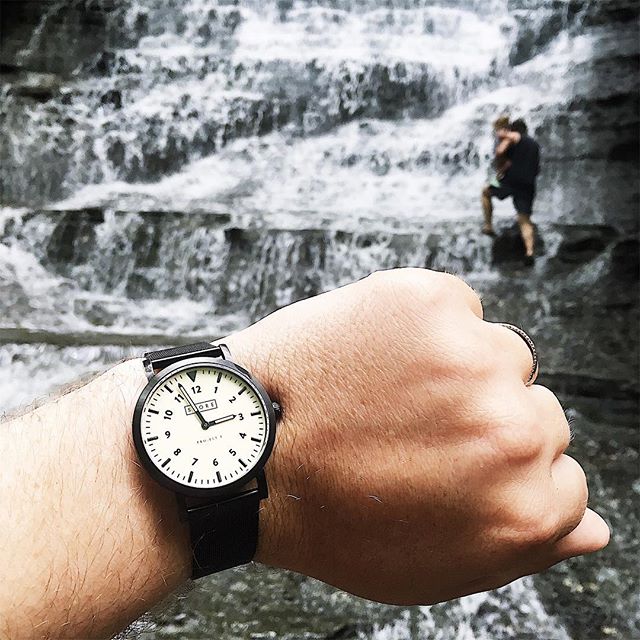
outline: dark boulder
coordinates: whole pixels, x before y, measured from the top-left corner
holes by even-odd
[[[582,264],[592,260],[606,249],[617,236],[617,232],[613,227],[605,225],[574,225],[562,227],[563,238],[556,254],[557,259],[566,264]]]

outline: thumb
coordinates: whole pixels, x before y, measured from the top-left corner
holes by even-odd
[[[590,553],[600,550],[608,544],[610,537],[610,530],[604,519],[591,509],[587,509],[581,521],[575,529],[555,543],[551,551],[557,562],[567,558]]]

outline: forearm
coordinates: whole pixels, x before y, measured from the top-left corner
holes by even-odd
[[[521,138],[520,134],[518,132],[510,131],[506,131],[506,132],[498,134],[500,138],[500,142],[495,150],[495,157],[499,158],[505,154],[510,146],[519,142]]]
[[[186,529],[178,520],[175,496],[156,485],[140,467],[130,438],[132,408],[146,381],[140,359],[118,365],[90,383],[0,427],[0,451],[2,462],[0,519],[5,525],[0,547],[0,564],[6,577],[0,584],[0,635],[15,638],[82,637],[103,637],[117,631],[172,591],[190,575],[190,554]]]
[[[495,156],[496,160],[501,161],[499,160],[504,160],[504,155],[511,144],[511,140],[508,138],[504,138],[496,148],[495,151]]]

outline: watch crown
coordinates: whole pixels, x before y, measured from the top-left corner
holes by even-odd
[[[277,402],[273,401],[272,404],[274,411],[276,415],[276,419],[277,419],[281,418],[282,414],[282,409],[281,405]]]

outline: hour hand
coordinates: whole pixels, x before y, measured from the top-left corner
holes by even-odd
[[[232,420],[236,417],[236,414],[230,414],[225,416],[224,416],[213,420],[208,423],[206,428],[226,422]]]
[[[203,429],[208,429],[208,424],[206,420],[191,398],[182,384],[178,383],[178,388],[187,400],[191,406],[199,420],[201,424]]]

